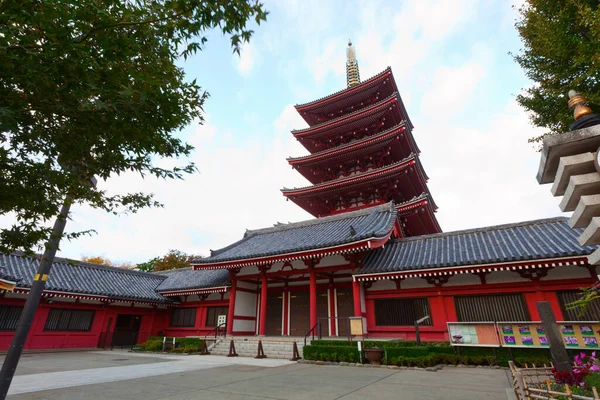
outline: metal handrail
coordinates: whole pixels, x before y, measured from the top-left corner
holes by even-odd
[[[321,317],[318,319],[320,323],[321,320],[327,320],[328,322],[331,320],[335,320],[333,321],[340,320],[346,320],[347,326],[347,334],[346,336],[349,342],[351,342],[350,327],[350,318],[348,317]],[[322,337],[321,328],[319,328],[319,339],[323,338]],[[331,331],[329,334],[331,335]]]
[[[213,331],[215,332],[215,336],[213,337],[218,338],[219,328],[222,327],[226,326],[226,323],[223,323],[218,325],[217,326],[206,334],[204,338],[206,339]]]
[[[305,336],[304,339],[304,345],[306,346],[308,336],[310,336],[312,332],[312,339],[313,341],[315,338],[315,329],[318,329],[318,338],[321,339],[321,324],[319,320],[308,332]]]

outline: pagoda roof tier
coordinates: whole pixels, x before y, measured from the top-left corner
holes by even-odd
[[[345,164],[349,167],[355,167],[360,164],[367,165],[380,163],[390,164],[401,160],[411,155],[404,123],[380,133],[333,148],[309,155],[296,158],[288,158],[288,163],[313,184],[337,178],[337,175],[331,173],[333,167],[334,171],[338,166],[342,168],[341,164]]]
[[[269,228],[247,231],[242,239],[220,250],[212,251],[210,257],[190,261],[195,269],[205,269],[237,268],[252,265],[262,265],[301,259],[312,259],[329,255],[354,253],[382,246],[391,237],[397,218],[397,210],[392,202],[347,213],[294,223],[278,224]]]
[[[325,97],[306,103],[294,106],[310,127],[368,106],[378,100],[398,91],[397,86],[390,67],[387,67],[385,70],[355,86],[341,90]],[[413,127],[401,99],[400,100],[401,107],[404,118],[412,130]]]
[[[365,172],[306,187],[293,189],[282,189],[283,194],[311,214],[317,216],[326,215],[345,210],[336,210],[333,206],[338,199],[344,198],[348,199],[359,196],[364,197],[362,194],[370,193],[377,198],[370,199],[371,202],[381,202],[388,201],[403,202],[407,197],[416,196],[423,192],[428,192],[425,180],[425,176],[419,161],[415,154],[399,162]]]
[[[381,130],[385,130],[407,121],[400,111],[400,106],[398,94],[394,93],[386,98],[368,107],[357,111],[306,129],[292,131],[292,133],[308,151],[312,153],[325,150],[327,148],[335,147],[342,143],[349,142],[352,138],[360,139],[366,136],[370,136]],[[411,133],[408,137],[412,152],[420,153]],[[410,125],[408,130],[410,133]]]
[[[435,216],[435,212],[437,208],[431,196],[428,192],[424,192],[410,200],[400,204],[396,205],[398,211],[398,215],[401,222],[401,228],[404,236],[416,236],[442,232],[441,228]]]

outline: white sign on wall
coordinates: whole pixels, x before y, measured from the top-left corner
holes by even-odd
[[[228,315],[218,315],[217,320],[217,326],[221,326],[226,324],[227,316]]]

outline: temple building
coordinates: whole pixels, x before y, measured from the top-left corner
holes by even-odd
[[[415,339],[414,321],[427,317],[420,330],[423,340],[448,340],[448,322],[539,321],[536,301],[549,301],[558,320],[600,320],[600,306],[592,305],[583,316],[565,306],[577,298],[579,288],[595,284],[598,271],[586,259],[599,246],[581,246],[577,239],[583,229],[571,229],[566,218],[554,218],[452,232],[442,232],[435,215],[436,205],[427,186],[428,178],[419,158],[420,152],[411,122],[390,68],[361,82],[355,50],[349,42],[346,67],[348,88],[295,108],[310,127],[290,132],[310,154],[287,159],[288,163],[309,182],[306,187],[281,189],[283,196],[313,215],[313,219],[247,231],[240,240],[192,262],[193,268],[156,273],[145,273],[56,259],[28,341],[27,348],[86,347],[140,343],[150,335],[201,336],[214,332],[220,316],[225,316],[227,336],[303,337],[320,325],[322,336],[348,337],[350,317],[362,318],[364,336],[378,338]],[[0,255],[0,349],[8,347],[39,259],[21,254]]]

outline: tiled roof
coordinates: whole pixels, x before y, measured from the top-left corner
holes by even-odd
[[[388,236],[393,228],[397,213],[392,202],[381,205],[359,210],[295,223],[279,224],[273,227],[257,230],[247,231],[243,239],[222,249],[211,252],[211,257],[194,260],[192,264],[204,264],[279,255],[354,243],[363,240],[383,238]]]
[[[49,291],[56,291],[91,295],[106,296],[111,298],[120,299],[163,302],[169,301],[155,291],[156,287],[166,278],[161,275],[133,271],[121,268],[111,267],[59,258],[55,258],[45,289]],[[20,253],[14,253],[9,255],[0,253],[0,266],[4,266],[6,274],[19,279],[17,288],[30,288],[39,264],[39,256],[35,257],[25,256]]]
[[[361,268],[354,273],[363,274],[461,266],[487,264],[587,255],[593,252],[598,246],[579,246],[577,239],[583,229],[570,229],[566,218],[560,217],[460,231],[397,239],[390,242],[382,248],[370,252]]]
[[[385,75],[392,69],[388,66],[385,70],[361,82],[359,85],[348,88],[345,88],[328,95],[306,103],[300,104],[296,104],[294,108],[303,108],[312,104],[314,104],[326,99],[332,98],[344,92],[351,92],[358,91],[363,88],[369,83]]]
[[[212,270],[197,270],[195,271],[191,268],[186,268],[167,271],[156,272],[155,274],[167,277],[156,289],[159,292],[185,290],[206,288],[230,286],[228,278],[228,271],[224,269]]]

